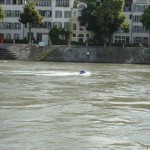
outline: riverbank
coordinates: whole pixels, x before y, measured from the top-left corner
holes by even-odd
[[[149,48],[135,47],[109,47],[91,46],[88,47],[84,46],[54,46],[52,50],[47,56],[42,59],[44,61],[50,61],[73,62],[79,62],[98,63],[122,63],[143,64],[150,64],[150,50]]]
[[[19,60],[36,60],[43,61],[64,62],[77,62],[98,63],[126,63],[131,64],[129,63],[136,64],[150,64],[150,48],[140,47],[112,47],[88,46],[75,46],[73,45],[69,46],[63,45],[55,46],[55,45],[48,47],[39,47],[36,45],[17,45],[9,46],[6,48],[10,50],[9,51],[13,52]]]

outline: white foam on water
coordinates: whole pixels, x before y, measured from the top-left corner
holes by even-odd
[[[80,74],[80,75],[85,76],[90,76],[92,74],[89,72],[85,72],[84,74]]]
[[[89,72],[85,72],[84,74],[80,74],[80,72],[75,72],[61,71],[11,71],[9,72],[0,72],[0,74],[4,74],[19,75],[28,75],[43,76],[80,76],[78,75],[85,76],[89,76],[92,74]]]
[[[40,75],[53,76],[80,76],[78,75],[85,76],[89,76],[92,74],[89,72],[87,72],[83,74],[80,74],[80,72],[75,72],[61,71],[52,71],[43,73],[41,72],[42,73],[38,73],[35,75]]]

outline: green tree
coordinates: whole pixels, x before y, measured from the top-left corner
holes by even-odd
[[[63,33],[65,36],[65,41],[66,41],[68,46],[70,46],[71,39],[72,29],[72,23],[73,19],[72,16],[67,24],[66,29],[65,28]]]
[[[99,5],[97,9],[94,13],[97,19],[97,25],[99,29],[102,33],[106,33],[111,35],[115,32],[118,31],[119,28],[122,28],[125,32],[129,32],[129,24],[125,21],[126,17],[123,13],[124,1],[122,0],[106,0],[100,5]],[[108,40],[111,41],[111,39]]]
[[[4,18],[4,12],[1,6],[0,7],[0,20],[3,20]]]
[[[86,29],[94,32],[95,33],[96,41],[97,39],[100,43],[100,37],[101,33],[98,26],[96,22],[97,22],[97,19],[95,15],[93,15],[93,14],[97,8],[96,2],[89,1],[88,3],[87,1],[87,7],[82,10],[81,17],[80,15],[78,19],[79,21],[81,26],[86,26]]]
[[[122,28],[125,32],[129,32],[129,24],[125,21],[126,19],[125,15],[123,13],[124,1],[122,0],[104,0],[102,3],[96,4],[96,2],[89,2],[87,6],[82,12],[82,17],[79,18],[81,25],[85,25],[88,24],[88,28],[96,33],[100,35],[108,34],[112,35],[115,32],[120,28]]]
[[[72,18],[71,18],[68,23],[66,27],[67,28],[59,28],[56,26],[55,26],[51,29],[49,34],[51,42],[53,43],[51,44],[67,44],[69,46],[71,41],[72,27]]]
[[[148,46],[150,46],[150,6],[149,4],[147,8],[146,8],[141,16],[141,21],[143,25],[148,31],[149,33]]]
[[[33,1],[28,1],[28,2],[24,7],[24,12],[20,14],[19,22],[25,24],[27,24],[29,29],[29,43],[31,43],[31,31],[32,25],[38,25],[43,23],[43,18],[39,13],[37,9],[36,10],[35,5]]]
[[[91,30],[97,32],[97,29],[98,27],[96,23],[96,16],[93,15],[93,11],[94,13],[96,9],[96,3],[94,2],[89,2],[88,4],[87,2],[87,7],[82,10],[81,16],[78,17],[80,18],[78,18],[80,22],[80,24],[81,26],[86,25],[88,30]]]
[[[50,30],[49,37],[50,35],[50,39],[53,45],[54,44],[62,44],[62,41],[61,36],[63,36],[65,32],[66,31],[62,28],[57,28],[59,27],[55,26]]]

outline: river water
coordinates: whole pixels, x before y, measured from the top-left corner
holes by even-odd
[[[0,150],[146,150],[150,149],[150,65],[117,64],[105,64],[69,63],[39,62],[15,61],[1,61],[0,62]],[[84,75],[80,75],[79,71],[83,69],[87,71]]]

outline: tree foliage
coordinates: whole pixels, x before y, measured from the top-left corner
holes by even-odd
[[[0,20],[3,20],[4,18],[4,12],[1,6],[0,7]]]
[[[94,2],[90,2],[88,3],[87,4],[87,8],[84,8],[82,11],[81,16],[79,16],[79,19],[78,17],[81,26],[86,25],[88,30],[91,30],[97,32],[98,27],[96,23],[96,16],[93,15],[93,11],[94,13],[96,9],[96,3]]]
[[[146,8],[141,16],[141,21],[143,25],[146,29],[150,29],[150,6],[149,4],[147,8]]]
[[[97,24],[99,28],[100,31],[103,32],[108,32],[112,34],[112,33],[117,31],[120,27],[121,28],[125,31],[129,32],[129,25],[126,21],[125,23],[126,16],[123,13],[124,1],[122,0],[104,0],[103,3],[98,6],[96,11],[92,14],[96,16]]]
[[[55,26],[50,30],[50,34],[49,34],[51,42],[53,43],[51,44],[62,44],[62,38],[61,40],[60,36],[64,35],[65,31],[63,28],[59,28],[56,26]]]
[[[102,34],[108,33],[111,34],[114,32],[115,32],[120,28],[122,28],[125,32],[129,32],[129,25],[126,21],[126,17],[123,13],[124,1],[122,0],[104,0],[102,3],[90,2],[87,4],[87,8],[83,9],[81,17],[79,17],[80,24],[83,25],[87,25],[87,28],[90,30],[94,31],[95,33]]]
[[[72,25],[71,21],[72,22],[71,18],[66,27],[67,28],[60,28],[62,27],[58,28],[59,27],[55,26],[51,29],[49,34],[51,42],[53,43],[51,44],[66,44],[70,45],[72,30]]]
[[[37,9],[36,10],[35,5],[33,1],[28,1],[28,2],[24,7],[24,12],[20,14],[19,22],[23,24],[28,24],[29,30],[29,42],[31,42],[31,29],[32,25],[35,25],[33,24],[37,25],[42,24],[43,18],[39,13]]]

